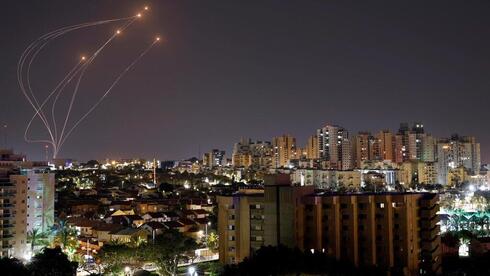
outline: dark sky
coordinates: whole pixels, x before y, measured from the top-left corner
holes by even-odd
[[[32,111],[19,91],[16,75],[17,60],[26,46],[40,35],[60,27],[84,22],[133,15],[142,6],[149,4],[152,10],[148,16],[128,29],[121,38],[104,51],[90,68],[82,85],[74,114],[78,114],[110,85],[111,80],[159,33],[167,37],[167,42],[151,50],[119,84],[95,112],[84,121],[67,142],[60,155],[78,159],[126,157],[157,157],[163,159],[179,159],[197,155],[199,149],[223,148],[229,151],[234,143],[242,136],[263,139],[286,133],[296,136],[301,144],[319,127],[326,123],[335,123],[354,131],[362,130],[397,129],[400,121],[422,121],[430,133],[442,137],[455,133],[476,136],[481,143],[483,161],[490,162],[489,94],[490,82],[490,1],[354,1],[206,1],[158,1],[86,0],[80,1],[8,0],[2,2],[1,14],[0,89],[0,121],[8,123],[8,145],[35,158],[43,158],[43,146],[23,142],[23,132]],[[73,33],[57,41],[41,54],[32,69],[32,80],[40,96],[64,76],[81,54],[89,53],[119,26],[113,24]],[[43,135],[41,129],[34,129],[34,134]]]

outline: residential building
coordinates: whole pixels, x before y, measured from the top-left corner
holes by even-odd
[[[26,161],[24,156],[15,154],[10,150],[0,150],[0,213],[3,218],[0,223],[0,257],[11,257],[24,258],[31,255],[27,237],[29,232],[35,229],[41,232],[51,229],[54,222],[54,174],[47,172],[47,163]]]
[[[365,193],[363,194],[332,194],[308,195],[302,198],[302,205],[298,212],[301,219],[297,245],[301,249],[325,252],[336,259],[347,261],[357,266],[369,266],[373,265],[406,275],[415,275],[432,273],[441,274],[441,254],[438,219],[438,200],[436,194],[424,193]]]
[[[327,168],[338,169],[350,169],[351,158],[350,155],[351,154],[350,143],[347,142],[349,138],[347,130],[339,126],[333,125],[327,125],[317,130],[318,144],[319,154],[319,158],[326,161]],[[349,160],[345,163],[342,162],[347,155]]]
[[[370,140],[371,134],[368,132],[360,132],[352,138],[353,141],[352,146],[353,144],[353,148],[352,153],[353,151],[354,167],[356,168],[360,168],[362,163],[362,162],[366,161],[370,159]]]
[[[306,155],[307,159],[319,159],[319,150],[318,146],[319,146],[318,140],[318,136],[314,135],[313,135],[308,138],[306,148]]]
[[[297,152],[296,151],[296,139],[290,135],[284,135],[272,138],[273,156],[273,168],[279,168],[288,167],[290,159],[296,159]]]
[[[437,153],[438,175],[438,182],[443,185],[447,184],[447,182],[449,171],[461,167],[467,170],[469,175],[475,175],[479,174],[481,165],[480,154],[480,144],[476,142],[476,138],[467,136],[461,137],[457,135],[453,135],[450,139],[440,139],[437,143]]]
[[[440,243],[438,219],[438,195],[429,193],[360,193],[350,194],[322,193],[318,194],[314,192],[314,186],[298,186],[292,185],[287,175],[268,175],[265,180],[264,190],[242,190],[230,196],[218,196],[218,222],[220,261],[225,264],[232,264],[240,262],[262,246],[276,246],[280,244],[292,248],[297,247],[304,251],[317,251],[324,252],[337,259],[349,262],[356,266],[367,265],[377,265],[395,273],[402,273],[406,275],[441,273]]]
[[[225,165],[226,160],[225,155],[225,151],[216,149],[214,149],[209,152],[203,154],[203,166],[208,168],[212,168],[221,166]]]

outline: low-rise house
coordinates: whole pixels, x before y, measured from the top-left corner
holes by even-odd
[[[125,228],[123,225],[117,224],[102,223],[92,228],[92,230],[93,236],[102,242],[108,242],[112,240],[111,237],[111,233],[116,232]]]
[[[207,218],[209,215],[210,214],[206,211],[202,209],[195,209],[197,210],[192,210],[192,211],[194,214],[195,218],[199,218],[199,219],[203,218]]]
[[[146,230],[152,235],[159,235],[163,234],[166,228],[164,224],[160,222],[151,221],[143,224],[141,227],[142,228]]]
[[[92,215],[97,213],[99,208],[100,204],[101,203],[96,200],[81,200],[77,201],[74,201],[70,203],[69,204],[70,214],[73,216],[79,216]]]
[[[148,233],[145,229],[141,228],[134,228],[129,227],[119,230],[111,231],[110,233],[111,237],[111,241],[115,242],[128,243],[132,241],[142,240],[147,241],[148,239]]]
[[[182,233],[186,231],[186,226],[183,224],[177,221],[167,221],[169,222],[164,222],[163,225],[164,225],[166,229],[172,230],[176,230]]]
[[[122,210],[120,209],[115,211],[109,216],[120,216],[131,215],[135,215],[134,209],[133,211],[132,209],[126,210]]]
[[[97,220],[91,220],[81,217],[72,217],[67,219],[67,224],[71,226],[75,227],[76,230],[78,235],[89,237],[87,236],[93,236],[93,228],[104,222],[102,222]]]
[[[128,227],[132,227],[132,226],[136,227],[136,228],[140,226],[145,222],[143,218],[137,215],[120,215],[116,216],[111,216],[105,219],[107,223],[119,224]]]

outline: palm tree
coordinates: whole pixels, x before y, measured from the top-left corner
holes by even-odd
[[[41,232],[39,229],[35,228],[33,229],[27,233],[27,239],[31,246],[31,256],[33,256],[35,252],[35,247],[38,246],[43,246],[47,245],[47,237],[46,233]]]
[[[66,220],[60,220],[54,230],[54,241],[53,241],[55,245],[60,246],[63,251],[66,252],[72,248],[76,248],[77,247],[76,230],[67,224]]]

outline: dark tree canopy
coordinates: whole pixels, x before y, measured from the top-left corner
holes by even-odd
[[[17,259],[4,257],[0,259],[0,273],[1,275],[10,276],[25,276],[29,275],[28,271],[21,261]]]
[[[67,257],[62,251],[59,247],[53,249],[49,248],[44,248],[42,252],[38,254],[33,257],[31,262],[27,265],[30,275],[39,276],[50,275],[55,276],[59,276],[76,275],[76,272],[78,265],[76,262],[70,262]]]
[[[230,265],[225,267],[224,271],[224,275],[288,275],[300,274],[321,275],[382,275],[383,271],[373,267],[356,268],[350,264],[344,262],[340,262],[320,252],[313,253],[307,252],[303,252],[298,249],[293,249],[282,246],[276,247],[269,246],[263,247],[256,251],[254,255],[246,259],[237,265]]]

